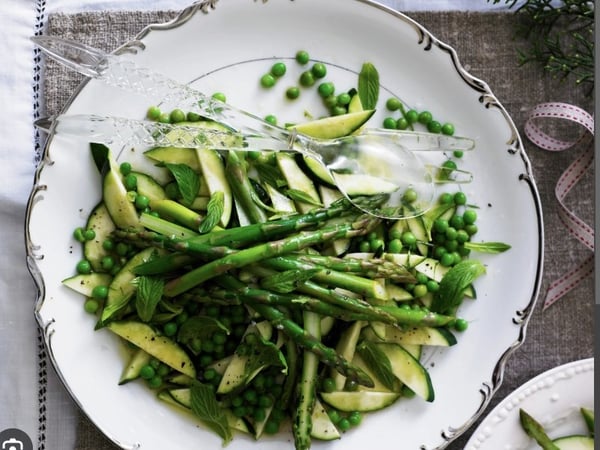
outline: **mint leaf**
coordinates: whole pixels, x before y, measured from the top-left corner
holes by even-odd
[[[275,188],[280,188],[286,186],[287,182],[284,177],[280,170],[275,166],[270,165],[265,163],[254,163],[253,166],[257,171],[260,179],[262,181],[269,184]]]
[[[216,331],[224,331],[227,335],[231,331],[222,323],[216,319],[208,316],[192,316],[182,323],[178,331],[177,339],[180,343],[189,344],[196,339],[204,340],[205,339],[210,339]]]
[[[439,284],[439,288],[434,297],[430,308],[432,311],[444,314],[452,314],[462,301],[464,297],[464,292],[472,283],[475,279],[486,272],[485,266],[480,261],[470,259],[461,261],[450,269],[444,276]]]
[[[362,341],[357,347],[357,351],[379,381],[390,390],[395,391],[399,388],[400,382],[393,372],[391,363],[388,357],[375,343],[367,341]]]
[[[138,315],[142,321],[147,322],[151,320],[156,308],[162,297],[164,286],[164,282],[162,279],[158,278],[142,276],[137,278],[136,282],[137,286],[135,306]]]
[[[482,242],[478,243],[472,242],[465,242],[464,247],[471,250],[483,253],[489,253],[496,254],[501,253],[510,249],[511,247],[510,245],[500,242]]]
[[[193,383],[190,389],[191,407],[194,414],[208,427],[223,439],[223,445],[227,444],[233,439],[233,434],[229,426],[224,410],[217,400],[215,391],[213,387],[200,383]]]
[[[200,234],[204,234],[210,232],[219,222],[222,216],[224,209],[224,193],[221,191],[217,191],[212,194],[207,205],[207,213],[200,225],[198,230]]]
[[[372,63],[363,63],[358,79],[358,94],[362,105],[365,110],[375,109],[378,101],[379,93],[379,76],[378,72]]]
[[[287,373],[287,362],[284,356],[274,343],[264,339],[263,337],[256,333],[258,338],[250,344],[251,349],[248,353],[249,358],[245,367],[245,378],[247,383],[251,380],[263,369],[270,366],[277,366],[282,367],[282,373]]]
[[[304,192],[296,189],[286,189],[286,195],[293,200],[296,201],[307,203],[311,205],[318,206],[323,206],[322,203],[312,197]]]
[[[183,203],[188,206],[192,204],[198,193],[200,188],[200,177],[192,168],[185,164],[178,164],[166,163],[165,165],[172,174],[177,184],[183,200]]]

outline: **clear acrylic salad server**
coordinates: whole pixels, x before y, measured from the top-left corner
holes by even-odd
[[[248,146],[256,149],[297,151],[314,158],[326,168],[342,193],[351,200],[340,179],[348,174],[365,175],[361,180],[381,187],[381,193],[386,195],[387,201],[378,208],[366,210],[358,204],[365,212],[384,218],[395,219],[421,215],[433,205],[436,181],[431,169],[419,160],[414,151],[472,150],[475,142],[468,138],[407,131],[364,129],[358,134],[334,139],[316,139],[297,132],[269,124],[256,116],[210,97],[190,87],[145,68],[139,67],[133,62],[117,55],[109,54],[83,44],[50,36],[36,36],[31,39],[49,56],[68,67],[87,76],[100,80],[109,85],[161,100],[161,104],[194,112],[227,125],[242,134]],[[110,128],[118,127],[124,133],[128,123],[116,118],[94,118],[90,116],[88,123]],[[156,133],[158,124],[153,122],[129,123],[137,134],[148,124],[152,124]],[[407,189],[416,192],[418,200],[407,205],[404,200]],[[205,136],[195,143],[199,147],[214,148],[207,145]],[[445,180],[449,182],[470,182],[470,174],[462,172],[468,177],[457,180]],[[252,145],[252,139],[262,141],[258,147]],[[73,120],[69,128],[73,134]],[[66,115],[58,120],[64,123]],[[187,147],[195,146],[188,142]]]

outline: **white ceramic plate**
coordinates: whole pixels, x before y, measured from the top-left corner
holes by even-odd
[[[551,438],[556,438],[573,434],[587,434],[587,429],[579,409],[583,407],[594,409],[594,359],[590,358],[565,364],[549,370],[535,377],[521,386],[500,402],[477,428],[468,443],[465,450],[533,450],[540,447],[523,431],[519,421],[519,409],[523,409],[540,422]]]
[[[428,354],[427,363],[436,391],[435,402],[401,401],[388,410],[371,416],[360,428],[329,444],[315,443],[314,448],[366,449],[376,438],[379,448],[428,449],[441,448],[462,433],[484,409],[500,383],[506,360],[520,343],[538,292],[542,266],[543,232],[539,199],[522,143],[510,118],[486,83],[467,74],[454,51],[406,16],[372,2],[356,0],[321,0],[269,1],[231,0],[203,2],[187,9],[171,24],[148,27],[138,36],[139,40],[120,49],[135,61],[208,92],[225,91],[229,102],[260,115],[274,113],[288,121],[301,120],[304,109],[319,115],[317,94],[302,96],[302,102],[283,108],[284,82],[267,94],[258,87],[258,80],[274,59],[292,58],[298,49],[308,50],[314,58],[325,62],[337,87],[355,87],[357,73],[364,62],[371,61],[380,72],[383,103],[392,93],[417,110],[429,109],[439,120],[453,122],[458,133],[477,140],[477,150],[464,158],[463,167],[476,174],[473,183],[463,188],[471,202],[480,206],[477,238],[483,241],[503,241],[512,245],[510,252],[481,258],[488,267],[488,274],[477,281],[478,300],[466,302],[459,313],[471,323],[468,331],[460,335],[458,346]],[[82,225],[91,208],[100,200],[99,180],[85,141],[52,135],[46,149],[46,159],[39,170],[29,206],[26,229],[31,272],[40,290],[36,315],[45,335],[51,358],[63,382],[83,411],[109,438],[125,448],[220,448],[219,439],[155,399],[141,384],[116,385],[124,363],[117,339],[105,330],[94,332],[94,318],[84,313],[81,299],[60,284],[68,276],[81,256],[71,230]],[[69,113],[93,113],[140,117],[155,100],[125,93],[92,80],[80,87],[65,110]],[[277,449],[293,447],[290,436],[283,435],[259,444],[240,436],[228,448],[232,449]],[[381,106],[378,121],[386,115]]]

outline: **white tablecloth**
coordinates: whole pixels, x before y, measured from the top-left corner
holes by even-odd
[[[5,112],[0,124],[0,255],[0,360],[0,432],[8,428],[19,428],[30,436],[35,448],[54,450],[73,448],[77,414],[71,400],[51,369],[42,367],[38,354],[42,344],[32,311],[37,292],[25,264],[24,225],[26,205],[32,184],[36,165],[42,150],[32,125],[36,102],[41,102],[42,94],[38,89],[43,85],[36,77],[40,74],[35,61],[33,44],[27,39],[42,28],[48,15],[54,12],[71,12],[114,9],[180,9],[188,5],[189,0],[2,0],[0,11],[0,27],[3,37],[0,41],[0,102]],[[486,0],[381,0],[384,4],[402,11],[429,10],[489,10],[508,9],[504,2],[495,5]],[[45,411],[39,409],[42,404],[51,412],[42,421]],[[39,403],[39,396],[45,396],[45,403]],[[47,384],[39,378],[47,374]],[[42,432],[46,438],[39,437]]]

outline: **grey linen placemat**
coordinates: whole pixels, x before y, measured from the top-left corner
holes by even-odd
[[[561,83],[552,79],[536,65],[518,66],[515,48],[525,45],[523,41],[514,40],[513,15],[509,13],[417,12],[408,14],[426,27],[437,37],[455,48],[463,65],[474,75],[486,81],[506,108],[521,132],[529,110],[538,103],[550,101],[571,103],[592,112],[592,99],[585,97],[581,89],[576,89],[573,83]],[[593,356],[593,315],[594,295],[593,277],[589,277],[556,304],[543,312],[540,300],[529,324],[526,341],[508,362],[502,386],[487,408],[486,413],[510,392],[537,374],[563,363]],[[550,282],[589,256],[589,252],[568,234],[558,218],[554,187],[562,172],[577,155],[577,150],[558,153],[548,153],[534,146],[523,137],[527,152],[531,160],[543,207],[545,227],[545,268],[541,292],[542,298]],[[147,24],[167,21],[175,15],[175,12],[114,12],[50,15],[47,33],[75,39],[108,50],[112,50],[133,37]],[[60,110],[81,79],[49,61],[46,72],[45,95],[47,113],[52,114]],[[587,173],[579,184],[567,197],[567,202],[584,221],[593,226],[594,210],[594,170]],[[76,445],[76,450],[111,450],[116,448],[81,414]],[[476,424],[464,435],[447,448],[454,450],[463,449]],[[565,131],[573,138],[581,130]],[[510,285],[505,294],[510,296]]]

